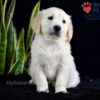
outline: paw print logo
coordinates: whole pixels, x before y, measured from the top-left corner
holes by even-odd
[[[89,13],[91,12],[92,8],[92,3],[88,2],[84,2],[82,5],[83,11],[88,14]]]

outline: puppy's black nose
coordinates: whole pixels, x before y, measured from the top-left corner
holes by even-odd
[[[54,28],[55,31],[58,32],[61,30],[61,27],[57,25],[55,25]]]

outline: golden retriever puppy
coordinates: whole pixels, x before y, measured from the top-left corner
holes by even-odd
[[[73,57],[71,54],[70,40],[72,39],[73,33],[73,28],[70,16],[63,11],[62,9],[54,7],[52,7],[45,10],[39,12],[36,17],[34,17],[31,23],[32,27],[32,28],[36,33],[35,39],[33,41],[31,47],[31,61],[29,70],[29,74],[31,77],[34,84],[36,84],[38,93],[39,92],[48,92],[48,83],[52,83],[54,85],[55,89],[55,93],[61,92],[66,93],[67,93],[67,88],[73,87],[77,86],[80,81],[79,74],[76,68]]]

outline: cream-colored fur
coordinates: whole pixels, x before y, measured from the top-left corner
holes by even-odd
[[[36,17],[32,19],[32,24],[31,24],[33,29],[36,33],[35,39],[33,41],[31,47],[31,61],[29,71],[29,73],[32,79],[33,83],[35,83],[37,87],[37,91],[40,92],[47,92],[48,90],[48,83],[53,83],[53,84],[55,88],[55,93],[62,92],[66,93],[67,91],[66,89],[68,88],[77,86],[80,81],[79,74],[76,68],[73,57],[71,54],[70,40],[72,39],[73,33],[73,28],[70,16],[60,9],[55,7],[51,7],[38,13]],[[54,28],[55,24],[56,26],[60,26],[60,31],[55,32]],[[57,33],[56,35],[54,34]],[[57,34],[59,33],[60,35]]]

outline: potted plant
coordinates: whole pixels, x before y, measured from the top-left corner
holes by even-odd
[[[7,4],[8,0],[4,0],[4,3],[3,0],[0,0],[0,79],[1,83],[6,81],[7,80],[13,80],[18,79],[22,80],[24,78],[25,80],[24,76],[27,77],[26,79],[28,79],[27,73],[28,70],[25,67],[25,66],[27,63],[29,56],[30,52],[29,50],[32,40],[34,36],[34,32],[31,27],[30,24],[31,21],[33,17],[37,14],[40,9],[40,0],[37,3],[33,9],[30,19],[29,24],[28,31],[26,35],[27,39],[24,40],[25,34],[24,28],[22,28],[22,30],[19,34],[17,39],[16,33],[17,35],[17,31],[15,27],[14,28],[13,19],[14,11],[16,3],[16,0],[12,0],[7,10]]]

